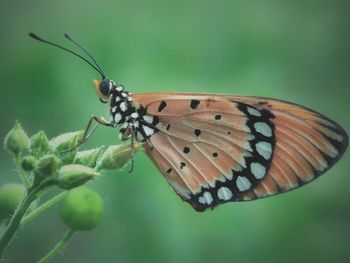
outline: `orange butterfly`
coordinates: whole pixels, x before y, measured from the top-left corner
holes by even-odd
[[[110,119],[92,117],[86,130],[85,139],[88,139],[88,131],[93,121],[103,125],[119,129],[121,139],[141,142],[146,153],[155,164],[179,196],[197,211],[203,211],[227,202],[252,200],[285,192],[306,184],[325,172],[343,155],[348,143],[348,137],[343,128],[328,118],[310,109],[288,102],[266,98],[218,94],[184,93],[154,93],[132,94],[126,91],[122,85],[117,85],[113,80],[106,78],[103,71],[89,53],[65,33],[68,39],[77,45],[92,59],[93,63],[76,53],[63,47],[30,34],[33,38],[65,50],[83,59],[101,74],[102,80],[95,81],[96,91],[101,102],[110,103]]]

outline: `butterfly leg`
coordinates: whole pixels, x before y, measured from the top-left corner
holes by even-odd
[[[131,132],[130,130],[131,136],[131,170],[130,168],[129,172],[130,174],[133,170],[134,168],[134,164],[135,148],[135,127],[132,125],[130,128]]]
[[[111,122],[109,122],[102,117],[98,117],[94,115],[91,115],[89,119],[88,123],[84,131],[83,138],[73,147],[69,149],[62,152],[61,153],[61,154],[73,151],[86,142],[94,132],[99,125],[103,125],[109,127],[113,127],[114,124]],[[95,121],[96,122],[94,126],[92,128],[93,121]]]

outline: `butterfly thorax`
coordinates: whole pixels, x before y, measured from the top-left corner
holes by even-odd
[[[127,140],[133,135],[135,136],[136,140],[140,142],[144,142],[151,137],[154,133],[158,132],[156,125],[160,122],[158,117],[147,114],[147,109],[133,102],[133,99],[130,93],[124,89],[123,85],[114,85],[110,92],[110,120],[113,125],[113,127],[117,127],[119,130],[120,138],[123,140]]]

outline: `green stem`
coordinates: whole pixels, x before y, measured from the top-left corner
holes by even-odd
[[[34,190],[29,192],[28,193],[22,200],[16,210],[5,230],[0,240],[0,260],[7,246],[12,239],[14,235],[19,228],[20,223],[28,208],[32,202],[36,199],[37,192],[38,191]]]
[[[73,235],[75,232],[74,230],[70,229],[65,235],[61,241],[44,257],[37,263],[46,263],[50,261],[59,253],[63,251],[71,239]]]
[[[40,206],[35,209],[23,218],[20,224],[20,227],[22,227],[27,223],[36,217],[42,212],[48,208],[49,208],[59,201],[64,198],[64,196],[68,193],[65,191],[57,195]]]
[[[17,169],[21,179],[23,183],[27,190],[30,188],[30,183],[29,179],[27,175],[21,167],[20,164],[20,159],[19,161],[20,157],[19,156],[15,156],[14,159],[14,161],[16,168]]]

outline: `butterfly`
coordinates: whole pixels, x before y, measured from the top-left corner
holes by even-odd
[[[65,50],[81,58],[101,74],[101,80],[94,81],[97,94],[101,102],[109,104],[109,120],[92,115],[85,135],[93,122],[118,129],[122,140],[135,140],[142,144],[144,151],[157,167],[181,199],[188,203],[197,211],[204,211],[209,208],[213,209],[222,203],[253,200],[289,191],[312,181],[324,173],[338,161],[344,153],[348,144],[348,136],[343,128],[325,116],[305,107],[285,101],[268,98],[221,94],[163,92],[131,94],[121,85],[108,78],[92,56],[66,33],[65,37],[78,46],[91,58],[92,62],[68,49],[43,39],[31,33],[30,36],[40,41]]]

